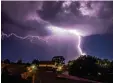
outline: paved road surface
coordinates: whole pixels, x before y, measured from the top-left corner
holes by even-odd
[[[39,76],[41,81],[41,83],[93,83],[91,82],[87,82],[89,81],[85,82],[87,81],[82,81],[78,80],[80,81],[76,80],[69,79],[63,78],[58,78],[56,74],[52,72],[48,72],[44,71],[46,72],[40,72]]]

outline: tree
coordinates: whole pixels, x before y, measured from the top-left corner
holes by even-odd
[[[56,64],[61,64],[59,63],[64,64],[65,58],[62,56],[54,56],[52,59],[52,61],[58,63]]]
[[[104,82],[104,81],[108,83],[109,83],[113,82],[112,80],[113,76],[112,72],[113,74],[113,61],[109,61],[108,59],[101,59],[94,57],[87,55],[89,56],[81,56],[79,57],[75,60],[69,61],[68,66],[69,64],[68,69],[68,71],[70,75],[83,77],[84,78],[93,79],[91,80],[96,80],[100,81],[99,80]]]
[[[3,59],[2,61],[1,59],[1,63],[4,63]]]
[[[30,65],[30,63],[26,63],[26,65]]]
[[[22,60],[21,59],[17,61],[17,64],[22,64]]]
[[[9,59],[5,59],[4,62],[6,64],[10,64],[10,60]]]
[[[110,64],[110,72],[113,73],[113,59]]]
[[[75,60],[74,59],[69,67],[69,74],[74,75],[81,76],[85,76],[89,74],[89,75],[93,74],[91,75],[97,75],[97,65],[95,64],[96,62],[96,58],[88,55],[89,56],[81,56]],[[70,62],[69,63],[70,65]]]
[[[34,59],[32,62],[32,64],[36,64],[39,65],[39,60],[38,59]]]

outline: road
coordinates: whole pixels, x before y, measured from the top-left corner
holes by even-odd
[[[57,74],[53,72],[49,72],[42,69],[40,69],[38,75],[37,77],[36,75],[36,78],[35,83],[39,83],[38,79],[39,81],[40,79],[41,83],[96,83],[98,82],[88,81],[88,80],[76,77],[70,76],[66,75],[68,76],[64,75],[60,75],[60,78],[59,76],[58,78],[59,74],[58,76]],[[22,72],[24,68],[23,67],[17,68],[19,67],[11,67],[11,66],[8,68],[10,72],[11,70],[13,74],[14,73],[21,74],[21,72]],[[6,77],[5,79],[7,79]],[[16,68],[16,69],[15,70],[15,68]],[[31,82],[30,81],[30,83],[31,83]]]
[[[62,77],[64,78],[60,77],[56,77],[58,76],[54,73],[52,72],[45,72],[47,71],[43,72],[45,71],[41,72],[40,71],[39,78],[41,81],[41,83],[94,83],[90,81],[79,80],[75,79],[74,80],[66,78]]]

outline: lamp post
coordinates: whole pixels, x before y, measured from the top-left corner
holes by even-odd
[[[37,70],[37,66],[36,65],[32,65],[31,67],[32,69],[32,83],[35,83]]]
[[[28,66],[28,70],[29,76],[33,77],[32,78],[32,83],[35,83],[37,70],[38,70],[37,66],[33,64],[33,66],[32,64],[29,68]]]
[[[28,76],[32,77],[32,83],[37,83],[37,81],[39,81],[41,82],[39,79],[38,73],[39,75],[38,71],[39,73],[37,65],[34,64],[32,65],[31,66],[27,68],[28,72]],[[37,78],[38,78],[38,79],[37,80]],[[38,83],[39,83],[40,82],[38,82]]]

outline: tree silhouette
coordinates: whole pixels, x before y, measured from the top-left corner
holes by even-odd
[[[4,62],[6,64],[10,64],[10,60],[9,59],[5,59]]]
[[[97,65],[95,64],[96,62],[96,58],[88,55],[89,56],[81,56],[77,59],[72,62],[71,61],[71,65],[69,65],[69,73],[72,75],[84,76],[89,74],[89,75],[93,74],[91,75],[96,75],[97,73]]]
[[[2,61],[1,59],[1,63],[4,63],[3,59]]]
[[[34,59],[32,62],[32,64],[36,64],[39,65],[39,60],[38,59]]]
[[[52,59],[52,61],[58,63],[56,64],[61,64],[59,63],[64,64],[65,58],[62,56],[54,56]]]
[[[92,79],[93,80],[97,80],[108,83],[113,83],[113,79],[112,81],[113,75],[113,61],[109,61],[108,59],[100,59],[96,57],[87,55],[88,56],[81,56],[79,57],[75,60],[69,61],[68,64],[68,71],[70,75],[83,77],[84,78]]]
[[[21,59],[17,61],[17,64],[22,64],[22,60]]]
[[[30,65],[30,63],[26,63],[26,65]]]
[[[113,73],[113,59],[110,64],[110,73]]]

